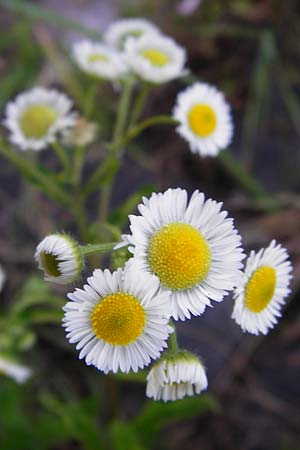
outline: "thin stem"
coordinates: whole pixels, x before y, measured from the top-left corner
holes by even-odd
[[[113,143],[120,139],[124,131],[128,114],[129,107],[132,93],[134,85],[134,81],[132,78],[128,78],[124,84],[122,95],[120,100],[117,114],[116,125],[114,130],[113,139]]]
[[[111,252],[117,244],[117,242],[113,242],[111,243],[92,244],[84,245],[86,246],[81,246],[80,248],[82,255],[87,256],[97,254],[101,254]]]
[[[26,160],[2,141],[0,141],[0,153],[6,158],[21,172],[23,176],[33,184],[38,187],[41,191],[45,193],[50,197],[54,199],[58,202],[64,205],[69,206],[72,201],[71,197],[66,193],[54,179],[52,175],[46,173],[45,169],[42,170],[37,166]]]
[[[83,198],[77,190],[75,190],[74,197],[74,206],[72,209],[73,214],[76,221],[78,231],[81,237],[84,241],[88,241],[89,240],[89,236],[87,218],[85,208],[84,200]],[[78,190],[78,185],[77,188]]]
[[[73,184],[75,185],[79,185],[81,181],[82,167],[83,167],[85,151],[85,147],[81,146],[77,146],[74,150],[73,163]]]
[[[227,151],[222,151],[219,156],[219,158],[229,174],[235,179],[242,188],[246,191],[255,199],[265,204],[266,210],[274,211],[280,207],[273,197],[266,192],[263,187],[250,173],[246,171],[240,163],[234,157],[231,152]]]
[[[91,80],[90,85],[87,91],[84,103],[84,107],[83,111],[84,113],[84,117],[88,118],[88,119],[92,117],[93,110],[96,103],[95,101],[95,97],[97,92],[98,86],[98,81],[94,80]]]
[[[142,112],[145,102],[150,90],[150,86],[149,84],[144,82],[137,96],[134,107],[133,108],[130,120],[130,127],[134,126],[139,118]]]
[[[137,137],[143,131],[148,128],[152,126],[165,124],[168,125],[178,125],[179,123],[178,121],[167,115],[157,115],[143,121],[128,130],[127,134],[121,139],[111,144],[111,147],[116,147],[121,148],[125,146],[129,142],[133,139]]]
[[[174,330],[173,333],[170,334],[169,339],[169,352],[172,353],[176,353],[179,351],[179,347],[177,339],[176,328],[174,323],[170,319],[169,325],[172,326],[173,330]]]
[[[113,143],[109,148],[110,152],[108,160],[112,158],[112,154],[118,162],[118,154],[121,147],[113,144],[122,137],[125,128],[133,90],[134,84],[134,78],[129,78],[125,81],[122,95],[119,104],[117,115],[116,124],[113,135]],[[99,206],[99,210],[98,215],[100,224],[105,222],[107,217],[114,179],[116,174],[117,170],[111,170],[106,187],[102,189],[100,193]]]
[[[68,173],[69,165],[69,160],[65,150],[63,148],[58,142],[53,142],[52,145],[53,150],[54,150],[58,157],[62,165],[65,172],[66,173]]]

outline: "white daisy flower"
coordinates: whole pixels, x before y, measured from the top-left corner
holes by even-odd
[[[82,41],[75,44],[73,48],[73,52],[74,58],[78,65],[83,71],[100,78],[112,80],[120,78],[128,71],[122,55],[115,50],[103,44],[89,41]]]
[[[233,135],[233,125],[230,106],[226,101],[222,92],[210,85],[198,82],[178,94],[177,101],[173,111],[173,117],[181,123],[176,129],[181,136],[188,141],[192,152],[200,154],[202,156],[216,156],[231,143]]]
[[[64,326],[70,343],[77,343],[76,349],[80,350],[79,359],[85,358],[86,365],[93,365],[107,374],[110,370],[115,373],[119,370],[126,373],[130,370],[137,371],[150,363],[151,358],[157,359],[163,349],[167,347],[166,341],[169,335],[174,330],[168,324],[168,292],[159,292],[159,281],[156,277],[119,269],[112,273],[107,269],[103,270],[98,269],[93,272],[93,276],[87,279],[88,284],[68,295],[69,301],[65,306]]]
[[[38,263],[39,269],[44,270],[44,279],[47,281],[59,284],[67,284],[76,280],[80,275],[83,268],[83,260],[78,243],[70,237],[64,234],[52,234],[44,238],[37,247],[34,258]]]
[[[172,401],[184,398],[186,396],[192,396],[201,392],[206,389],[208,384],[205,369],[202,363],[196,356],[189,352],[185,351],[180,351],[174,355],[170,354],[165,356],[153,365],[147,377],[146,396],[155,400]]]
[[[0,265],[0,292],[1,292],[5,283],[6,278],[6,274],[3,268]]]
[[[138,39],[128,39],[125,44],[125,58],[128,65],[135,74],[142,79],[152,83],[158,84],[166,82],[182,76],[186,73],[184,66],[186,58],[186,51],[181,47],[171,38],[163,36],[146,35]]]
[[[31,375],[32,373],[31,369],[25,366],[21,365],[16,362],[1,355],[0,356],[0,374],[3,374],[11,378],[17,382],[17,383],[22,384],[26,382]]]
[[[143,198],[143,203],[137,206],[141,216],[129,215],[131,235],[122,235],[123,245],[129,244],[129,249],[135,256],[128,261],[127,265],[142,273],[153,273],[160,279],[162,290],[171,290],[170,303],[170,311],[175,320],[189,318],[193,315],[202,315],[207,305],[211,306],[210,299],[220,302],[226,294],[238,284],[242,265],[241,261],[244,257],[241,247],[241,239],[234,227],[232,219],[227,218],[227,211],[221,211],[222,204],[210,199],[206,200],[204,194],[195,190],[188,204],[187,191],[179,189],[168,189],[165,193],[153,194],[150,199]]]
[[[240,325],[243,331],[258,335],[260,333],[266,335],[270,329],[278,322],[278,317],[281,317],[281,309],[286,297],[290,292],[289,286],[291,277],[292,268],[287,251],[273,240],[266,249],[262,249],[257,253],[252,251],[246,263],[245,271],[243,277],[234,294],[235,302],[232,318]]]
[[[39,151],[55,141],[58,133],[64,133],[75,124],[76,115],[71,112],[72,102],[67,96],[53,89],[49,90],[41,87],[36,87],[18,95],[15,100],[6,105],[4,124],[10,131],[10,141],[22,150],[32,150]]]
[[[121,49],[123,48],[124,44],[129,37],[134,38],[138,38],[144,35],[149,34],[160,34],[159,29],[155,25],[145,19],[135,18],[129,19],[122,19],[112,23],[105,32],[104,39],[107,43],[109,45],[116,48]]]

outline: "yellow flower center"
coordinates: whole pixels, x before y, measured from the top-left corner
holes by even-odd
[[[20,116],[20,126],[22,131],[27,138],[41,138],[45,136],[52,124],[53,125],[57,118],[57,114],[55,110],[51,107],[46,105],[32,105],[27,108]]]
[[[89,56],[88,60],[90,63],[99,62],[103,62],[105,63],[109,61],[109,58],[104,54],[98,53],[94,53]]]
[[[276,284],[276,273],[273,267],[265,266],[256,270],[251,277],[246,286],[245,293],[245,303],[248,309],[253,312],[258,313],[265,309],[274,295]]]
[[[194,133],[201,137],[206,137],[213,133],[216,127],[217,121],[216,115],[213,109],[209,105],[203,104],[195,104],[190,110],[188,114],[188,121],[190,127]]]
[[[117,292],[104,297],[95,307],[92,313],[91,318],[93,330],[97,338],[101,339],[110,344],[115,345],[127,345],[136,340],[141,335],[146,322],[146,314],[144,309],[136,298],[126,293],[121,292]]]
[[[180,290],[190,288],[202,281],[208,273],[210,268],[211,254],[209,246],[207,242],[198,229],[188,224],[182,223],[172,223],[165,226],[155,233],[151,240],[149,245],[148,256],[149,264],[154,274],[158,276],[161,282],[167,287],[173,290]]]
[[[164,66],[169,63],[170,60],[168,56],[164,53],[156,49],[146,49],[141,52],[141,53],[152,65],[160,67]]]
[[[58,277],[61,275],[61,271],[59,269],[59,263],[56,256],[52,254],[43,252],[40,255],[41,264],[47,274],[54,277]]]

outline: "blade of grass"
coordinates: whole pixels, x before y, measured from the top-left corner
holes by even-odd
[[[101,34],[97,31],[89,28],[76,21],[67,18],[47,8],[42,7],[35,4],[27,1],[15,0],[0,0],[0,5],[10,10],[15,13],[18,13],[29,18],[34,21],[43,21],[50,24],[66,29],[66,28],[75,31],[88,37],[92,39],[101,39]]]
[[[271,72],[271,67],[274,62],[276,51],[275,53],[274,39],[272,33],[268,31],[264,31],[261,35],[257,59],[251,80],[251,85],[245,113],[245,118],[243,123],[241,144],[242,152],[242,159],[246,167],[251,167],[254,156],[254,149],[257,137],[258,131],[262,116],[263,109],[266,104],[266,98],[269,91]]]

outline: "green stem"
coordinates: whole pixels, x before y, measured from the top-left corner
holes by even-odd
[[[117,114],[116,125],[114,130],[113,139],[113,143],[120,139],[124,131],[128,114],[129,107],[133,89],[134,85],[134,79],[128,78],[124,83],[122,95],[120,100]]]
[[[82,167],[83,167],[85,152],[85,147],[81,146],[77,146],[74,150],[73,163],[73,184],[75,185],[79,185],[81,181]]]
[[[231,152],[227,151],[222,151],[219,156],[219,158],[227,171],[241,187],[251,195],[254,199],[259,201],[265,204],[266,209],[271,211],[279,208],[279,206],[272,196],[267,193],[264,189],[262,185],[248,172],[244,169],[237,159],[235,159]]]
[[[133,78],[128,78],[124,83],[122,95],[119,104],[117,115],[116,124],[113,135],[113,143],[117,142],[122,137],[125,128],[133,90],[135,82]],[[109,206],[114,180],[117,170],[112,170],[109,177],[107,178],[107,182],[106,186],[102,189],[100,193],[99,204],[99,209],[98,216],[100,224],[105,222],[106,220],[109,209]],[[118,159],[118,154],[120,149],[121,148],[114,144],[109,147],[110,153],[108,156],[108,160],[112,159],[113,155],[115,159],[115,164]],[[119,166],[119,163],[115,166]]]
[[[174,119],[170,116],[164,115],[157,115],[143,121],[133,127],[129,129],[125,136],[121,139],[111,144],[111,148],[115,147],[120,148],[124,147],[129,142],[133,139],[137,137],[141,132],[148,128],[152,126],[165,124],[168,125],[177,125],[180,123]]]
[[[17,153],[3,142],[0,141],[0,153],[12,163],[21,173],[24,177],[32,183],[38,186],[39,190],[40,190],[58,202],[68,207],[72,202],[71,198],[59,185],[50,175],[46,174],[44,170],[39,170],[39,168],[23,158]]]
[[[176,353],[180,350],[179,347],[177,339],[176,328],[174,323],[170,320],[169,325],[174,329],[173,333],[170,334],[168,343],[169,345],[169,352],[172,353]]]
[[[87,256],[97,254],[101,254],[111,252],[117,244],[117,242],[113,242],[111,243],[94,244],[90,244],[83,246],[80,247],[80,248],[82,255]]]
[[[95,98],[96,96],[99,81],[91,80],[90,85],[87,91],[84,103],[84,110],[83,108],[84,115],[87,119],[91,118],[93,113],[94,108],[96,104]]]
[[[59,160],[61,163],[65,173],[68,174],[69,166],[69,160],[65,150],[63,148],[58,142],[53,142],[52,145],[53,150],[54,150],[57,155]]]
[[[142,86],[136,99],[135,104],[133,108],[130,120],[130,127],[134,126],[139,118],[142,112],[145,102],[150,90],[150,86],[149,84],[144,82]]]
[[[89,239],[89,234],[88,229],[87,218],[85,208],[84,199],[77,189],[79,188],[78,185],[74,193],[74,197],[73,201],[74,207],[70,210],[72,211],[77,225],[78,231],[81,237],[84,241],[88,241]]]
[[[90,178],[87,183],[84,187],[82,192],[85,197],[90,194],[100,187],[99,186],[107,185],[114,174],[118,169],[120,165],[120,161],[114,155],[110,155],[109,157],[100,164]]]

